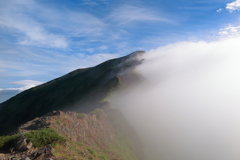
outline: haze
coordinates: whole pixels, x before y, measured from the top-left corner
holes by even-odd
[[[240,160],[240,102],[239,98],[240,84],[240,53],[240,37],[234,37],[232,38],[222,39],[210,42],[201,41],[197,42],[181,42],[173,44],[150,51],[145,54],[143,64],[136,69],[144,78],[145,81],[135,87],[115,93],[111,100],[111,105],[120,109],[142,138],[147,152],[150,156],[146,159],[157,160]]]

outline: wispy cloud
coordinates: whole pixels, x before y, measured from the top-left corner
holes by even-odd
[[[103,45],[98,48],[101,50],[105,50],[109,48],[105,45]]]
[[[7,28],[12,30],[13,33],[18,33],[18,41],[20,44],[27,45],[43,46],[48,47],[62,48],[66,48],[68,45],[67,40],[62,36],[58,34],[50,33],[45,29],[44,25],[43,25],[32,18],[30,14],[27,12],[36,12],[39,10],[38,5],[34,3],[34,1],[29,0],[24,3],[19,2],[15,1],[10,1],[4,5],[1,6],[1,19],[0,24],[3,28]]]
[[[235,37],[240,35],[240,26],[235,26],[231,24],[228,25],[228,26],[220,30],[218,34],[220,35],[220,37],[224,38]]]
[[[114,21],[116,21],[120,24],[125,24],[136,21],[157,21],[170,23],[174,22],[172,20],[164,17],[147,8],[133,6],[127,5],[125,5],[115,9],[111,14],[109,17]]]
[[[92,6],[94,6],[98,5],[98,3],[94,1],[90,0],[82,0],[84,4]]]
[[[1,67],[0,74],[0,78],[8,76],[16,76],[25,77],[37,75],[47,76],[50,75],[54,77],[63,75],[75,69],[89,67],[94,66],[100,63],[109,59],[119,57],[121,54],[108,54],[101,51],[95,51],[95,55],[87,55],[83,52],[76,52],[72,54],[67,54],[60,52],[35,48],[32,49],[25,46],[19,46],[12,49],[10,45],[6,45],[3,50],[0,47],[0,69]],[[4,72],[8,70],[9,73]]]
[[[78,11],[78,12],[67,10],[63,11],[57,8],[50,8],[42,5],[33,0],[29,0],[22,2],[14,1],[10,0],[9,2],[1,3],[0,12],[1,16],[0,25],[6,29],[10,29],[12,34],[17,35],[18,43],[24,45],[30,45],[42,47],[47,48],[64,48],[68,47],[69,43],[69,37],[80,36],[84,36],[88,34],[95,35],[99,35],[101,31],[102,27],[104,27],[104,23],[97,18],[90,14]]]
[[[220,9],[216,10],[216,12],[221,13],[222,12],[222,8],[218,8]]]
[[[235,10],[240,10],[240,0],[236,0],[236,1],[229,3],[226,5],[226,9],[230,12],[233,12]]]
[[[86,5],[95,6],[103,4],[108,4],[110,3],[106,0],[82,0],[82,2]]]
[[[18,89],[21,91],[22,91],[33,87],[39,85],[43,83],[44,82],[32,80],[20,80],[22,81],[17,81],[11,82],[9,83],[16,85],[24,85]]]

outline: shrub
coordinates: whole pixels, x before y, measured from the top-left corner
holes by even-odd
[[[53,129],[49,128],[45,128],[43,129],[35,131],[32,131],[25,134],[25,137],[32,142],[34,147],[42,147],[55,142],[61,142],[65,140],[63,137],[56,133]]]
[[[85,118],[86,115],[82,113],[78,113],[77,116],[79,119]]]
[[[61,122],[57,120],[56,122],[59,126],[61,123]]]
[[[95,110],[91,112],[91,115],[95,114],[97,117],[98,118],[100,118],[101,113],[102,115],[102,110],[98,108],[95,109]]]
[[[0,139],[0,148],[1,148],[12,143],[13,142],[20,137],[18,136],[20,135],[13,135],[9,136],[1,136]]]

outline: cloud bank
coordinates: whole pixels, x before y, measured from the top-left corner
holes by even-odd
[[[240,149],[240,107],[239,93],[240,89],[240,76],[239,72],[240,68],[240,47],[239,45],[240,37],[236,37],[209,42],[204,41],[194,42],[181,42],[169,45],[150,51],[146,54],[144,63],[136,69],[146,80],[134,88],[129,88],[126,90],[117,92],[110,101],[111,105],[120,109],[142,138],[151,160],[214,160],[239,160],[240,156],[239,147]]]

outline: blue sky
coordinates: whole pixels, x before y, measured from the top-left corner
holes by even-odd
[[[7,95],[12,95],[30,87],[43,83],[67,73],[78,68],[93,66],[106,60],[126,55],[136,50],[143,50],[147,51],[153,49],[172,43],[183,41],[212,41],[216,39],[237,35],[240,31],[240,11],[240,0],[170,0],[166,1],[162,0],[89,0],[73,0],[69,1],[63,0],[26,0],[22,1],[14,0],[9,0],[5,1],[0,1],[0,98],[0,102],[6,99]]]

